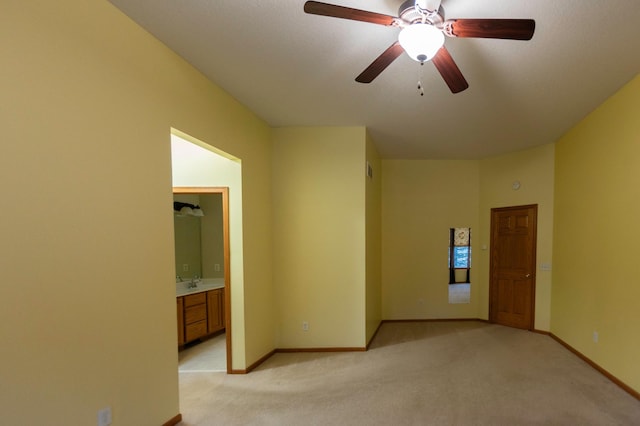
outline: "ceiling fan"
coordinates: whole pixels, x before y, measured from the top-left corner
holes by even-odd
[[[408,0],[403,2],[398,11],[398,17],[314,1],[307,1],[304,6],[305,13],[365,22],[401,28],[398,39],[365,69],[355,80],[361,83],[370,83],[399,56],[405,52],[413,59],[421,63],[431,60],[452,92],[457,93],[468,88],[468,84],[457,65],[444,45],[445,37],[506,39],[521,40],[530,40],[533,36],[535,28],[535,21],[531,19],[451,19],[445,20],[441,0]]]

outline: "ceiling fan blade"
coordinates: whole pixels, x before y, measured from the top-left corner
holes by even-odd
[[[355,80],[361,83],[369,83],[371,82],[398,57],[404,52],[403,47],[396,41],[368,66]]]
[[[443,45],[432,60],[432,61],[446,83],[450,89],[452,93],[458,93],[468,88],[469,86],[463,75],[448,51]]]
[[[306,13],[353,20],[383,25],[390,26],[397,18],[392,16],[356,9],[313,1],[307,1],[304,5],[304,10]]]
[[[531,19],[452,19],[445,22],[446,33],[455,37],[490,38],[503,39],[530,40],[533,36],[535,29],[535,21]]]

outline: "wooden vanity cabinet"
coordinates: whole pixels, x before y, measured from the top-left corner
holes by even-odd
[[[177,317],[178,339],[178,345],[180,346],[184,345],[185,341],[184,328],[184,297],[177,297]]]
[[[225,329],[224,298],[224,288],[220,288],[204,292],[177,297],[178,346],[181,346],[192,341],[208,335]]]
[[[224,289],[215,289],[207,292],[208,318],[208,332],[211,333],[216,332],[225,328],[224,319]]]
[[[205,292],[184,296],[184,313],[185,335],[185,341],[188,342],[199,338],[207,334],[207,296]]]

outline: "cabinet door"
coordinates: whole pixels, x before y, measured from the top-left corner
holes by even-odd
[[[203,320],[198,322],[186,325],[185,327],[186,341],[189,342],[204,336],[207,334],[207,320]]]
[[[210,333],[218,331],[224,329],[223,312],[223,293],[222,289],[210,290],[212,291],[207,292],[208,316],[208,332]]]
[[[206,303],[206,296],[204,292],[200,292],[202,293],[191,294],[191,295],[184,296],[184,306],[185,308]]]
[[[185,341],[184,326],[184,304],[183,297],[177,297],[177,317],[178,339],[178,346],[184,345]]]
[[[202,321],[206,321],[207,317],[207,308],[205,303],[200,305],[185,307],[184,312],[184,317],[185,327],[196,322]]]
[[[221,323],[222,329],[226,329],[226,316],[225,309],[226,307],[225,290],[226,289],[222,288],[220,290],[220,309]]]

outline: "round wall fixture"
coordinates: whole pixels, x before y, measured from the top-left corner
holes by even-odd
[[[512,188],[513,190],[517,190],[520,189],[521,184],[520,183],[520,182],[516,180],[512,184]]]

